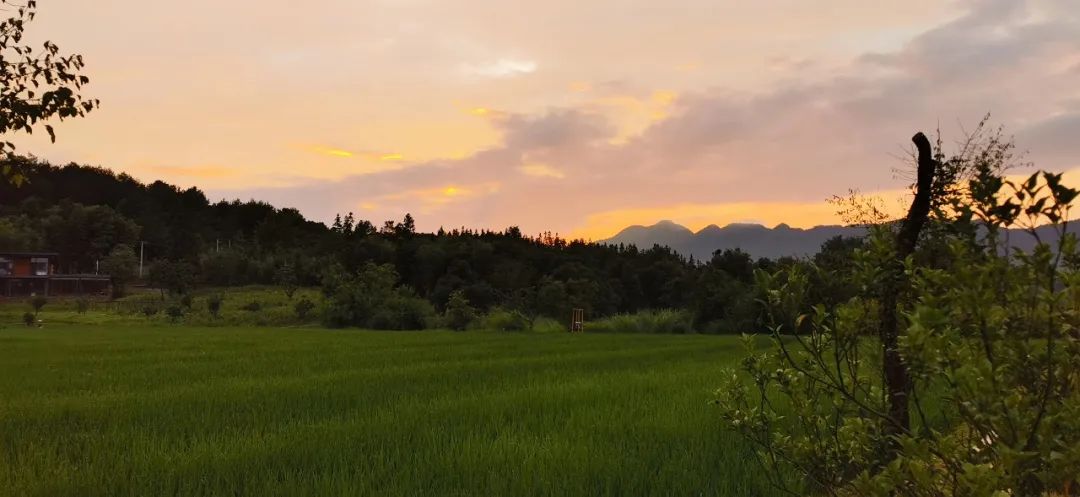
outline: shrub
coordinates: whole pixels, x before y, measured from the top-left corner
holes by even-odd
[[[224,298],[219,294],[213,294],[208,297],[207,302],[207,309],[211,316],[215,318],[220,317],[220,313]]]
[[[690,313],[682,310],[659,310],[655,311],[647,310],[632,314],[620,314],[596,321],[584,323],[586,331],[597,332],[634,333],[681,334],[693,333],[693,318]]]
[[[303,298],[295,303],[294,308],[296,315],[300,320],[305,321],[308,319],[311,313],[316,307],[314,303],[309,299]]]
[[[203,255],[200,261],[201,272],[204,276],[204,282],[213,286],[234,286],[248,284],[251,280],[247,272],[250,262],[249,258],[230,248],[224,248],[219,251],[214,251]]]
[[[480,328],[487,330],[510,331],[524,331],[530,329],[530,324],[528,318],[520,312],[515,310],[508,310],[500,308],[494,308],[480,319]]]
[[[420,330],[429,328],[438,322],[437,314],[433,306],[426,300],[418,297],[407,291],[402,291],[401,293],[388,301],[385,306],[376,311],[364,326],[369,328],[383,330]]]
[[[299,286],[297,274],[295,268],[290,264],[286,263],[279,267],[275,275],[275,282],[282,287],[285,294],[290,301],[292,299]]]
[[[401,330],[429,328],[436,320],[435,308],[425,299],[419,298],[409,287],[397,286],[398,275],[392,266],[368,263],[353,275],[329,271],[323,282],[323,293],[326,297],[322,315],[323,320],[328,326],[335,327],[355,326],[379,329]]]
[[[43,296],[33,296],[29,301],[29,303],[33,309],[36,316],[48,302],[47,298]]]
[[[182,306],[178,304],[172,304],[166,307],[165,312],[167,316],[171,321],[176,322],[182,318],[184,314],[184,310]]]
[[[185,293],[180,297],[179,302],[180,305],[189,310],[192,308],[193,303],[193,299],[190,293]]]
[[[377,312],[381,312],[386,303],[393,298],[398,277],[392,266],[368,263],[355,274],[344,274],[339,271],[329,271],[323,281],[322,290],[325,297],[323,319],[327,325],[333,327],[356,326],[371,326],[371,320]]]
[[[409,330],[421,330],[435,327],[438,321],[438,317],[434,306],[428,301],[413,294],[411,290],[403,295],[399,304],[399,313],[401,326],[396,329]]]
[[[458,290],[451,293],[446,308],[444,315],[444,324],[451,329],[459,331],[465,330],[476,317],[476,312],[470,304],[462,291]]]
[[[386,330],[395,330],[400,329],[399,321],[392,311],[388,310],[381,310],[377,312],[367,320],[365,327],[373,329]]]
[[[89,310],[90,304],[89,298],[81,297],[76,300],[76,307],[77,313],[81,314],[85,314]]]
[[[250,312],[258,312],[262,310],[262,306],[260,302],[256,301],[255,300],[240,307],[242,310]]]
[[[33,313],[29,312],[25,312],[22,317],[23,322],[26,326],[31,327],[35,326],[36,322],[36,317]]]
[[[144,315],[148,319],[152,317],[160,312],[159,306],[152,304],[145,304],[141,310]]]
[[[111,252],[101,261],[101,270],[110,276],[112,292],[112,297],[117,298],[122,297],[126,294],[126,290],[128,283],[135,279],[138,265],[138,259],[133,249],[129,245],[119,244],[113,248]]]
[[[188,292],[194,283],[195,279],[196,268],[189,263],[181,261],[173,261],[163,260],[157,262],[150,267],[149,276],[150,283],[161,289],[163,294],[166,291],[172,295],[182,295]]]
[[[567,332],[568,326],[554,319],[545,317],[540,317],[535,320],[532,325],[532,331],[538,333],[552,333]]]
[[[795,266],[773,273],[758,272],[773,335],[767,347],[748,336],[741,374],[729,371],[716,391],[724,423],[757,449],[770,481],[792,495],[868,496],[1067,496],[1080,466],[1080,377],[1076,373],[1080,347],[1080,309],[1075,304],[1080,288],[1078,240],[1066,221],[1080,191],[1063,186],[1060,174],[1036,172],[1023,182],[1008,181],[1003,173],[1014,162],[1013,144],[999,135],[969,135],[960,155],[946,159],[921,132],[914,137],[919,159],[917,195],[902,223],[872,226],[866,249],[856,251],[845,284],[857,289],[856,296],[844,301],[820,298],[813,286],[813,272]],[[1007,229],[1020,226],[1035,244],[1030,250],[1013,246]]]

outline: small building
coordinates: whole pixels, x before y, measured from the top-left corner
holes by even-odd
[[[82,295],[109,295],[111,284],[109,275],[91,274],[58,274],[55,269],[59,254],[44,252],[0,252],[0,296],[11,297],[20,297],[36,295],[49,296]]]

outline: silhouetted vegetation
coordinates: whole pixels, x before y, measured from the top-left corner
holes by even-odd
[[[1016,158],[1010,141],[980,125],[958,154],[948,159],[920,133],[914,137],[919,153],[915,199],[902,222],[875,224],[865,243],[830,242],[815,262],[756,274],[773,340],[767,349],[748,336],[742,374],[731,373],[717,393],[725,422],[759,449],[760,458],[774,484],[793,495],[868,496],[926,495],[947,497],[1012,495],[1025,496],[1065,495],[1080,466],[1080,398],[1076,366],[1080,351],[1078,297],[1078,238],[1068,230],[1068,211],[1080,192],[1062,184],[1062,175],[1038,171],[1022,181],[1010,181],[1005,174]],[[1014,246],[1006,233],[1023,230],[1038,243],[1030,250]],[[853,248],[852,257],[835,257]]]
[[[213,294],[215,295],[210,295],[207,299],[207,309],[211,316],[215,319],[219,317],[224,298],[222,296],[217,294]]]
[[[37,316],[48,302],[47,298],[41,295],[37,296],[31,297],[28,303],[32,307],[35,317]]]
[[[123,293],[135,274],[139,243],[146,241],[147,281],[177,299],[199,285],[225,287],[255,284],[278,285],[288,295],[300,287],[323,287],[330,299],[324,321],[337,327],[385,322],[397,329],[403,320],[415,326],[445,314],[452,294],[458,291],[480,318],[495,309],[514,314],[531,323],[542,316],[565,324],[573,308],[584,308],[587,321],[614,315],[661,309],[686,309],[692,317],[694,330],[705,332],[743,332],[758,324],[752,271],[796,262],[753,259],[739,250],[722,251],[707,261],[691,261],[665,247],[608,246],[564,239],[550,232],[528,237],[514,226],[501,231],[458,229],[419,234],[410,214],[398,222],[386,221],[380,226],[345,213],[328,226],[305,219],[298,211],[258,202],[222,201],[212,204],[198,188],[180,189],[162,182],[145,184],[105,169],[75,165],[57,167],[32,159],[16,159],[30,181],[22,186],[0,185],[0,248],[58,251],[60,271],[91,272],[98,262],[114,279],[114,292]],[[370,275],[369,265],[390,267],[393,275],[394,310],[363,311],[341,309],[348,298],[342,281],[357,283],[357,274]],[[841,261],[857,243],[839,240],[828,251],[838,270],[845,267]],[[821,281],[823,293],[836,293],[835,281]]]
[[[62,55],[57,45],[48,41],[44,42],[40,50],[24,43],[25,30],[37,15],[37,0],[0,0],[0,9],[7,17],[0,21],[0,115],[0,136],[15,132],[31,133],[41,125],[54,142],[56,137],[53,126],[42,123],[55,119],[61,120],[83,116],[98,106],[97,99],[84,99],[79,92],[90,79],[81,73],[85,63],[81,55]],[[0,183],[19,185],[27,179],[17,162],[5,162],[0,167]],[[0,141],[0,158],[6,159],[12,155],[16,146],[8,141]]]

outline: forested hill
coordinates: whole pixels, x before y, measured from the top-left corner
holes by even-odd
[[[254,201],[211,202],[196,187],[184,190],[160,181],[148,184],[105,169],[73,165],[58,167],[32,161],[22,164],[29,182],[18,188],[0,184],[0,250],[47,250],[62,253],[62,271],[87,271],[122,247],[137,248],[145,240],[148,261],[163,274],[171,274],[169,285],[219,286],[276,283],[285,267],[304,285],[323,285],[328,292],[326,275],[375,274],[372,264],[392,269],[394,285],[442,310],[452,293],[459,292],[478,310],[501,307],[517,309],[526,314],[564,318],[576,306],[595,317],[644,309],[676,308],[690,311],[702,328],[715,321],[736,319],[732,309],[748,310],[753,269],[774,263],[754,260],[747,254],[734,251],[694,262],[665,247],[613,246],[565,240],[551,234],[528,237],[512,226],[500,232],[459,229],[429,233],[416,233],[412,217],[376,224],[344,214],[331,226],[307,220],[297,211]],[[850,250],[849,244],[833,244],[839,250]]]
[[[210,202],[198,188],[181,189],[161,181],[144,184],[124,173],[118,174],[104,168],[75,165],[57,167],[35,160],[23,160],[19,165],[29,181],[19,187],[0,181],[0,206],[4,219],[0,229],[0,249],[46,249],[62,253],[73,264],[85,269],[88,262],[105,255],[114,243],[134,244],[145,240],[147,255],[153,258],[195,260],[209,248],[231,243],[271,250],[301,247],[326,235],[329,230],[324,224],[308,221],[295,209],[278,209],[266,203],[254,201]]]

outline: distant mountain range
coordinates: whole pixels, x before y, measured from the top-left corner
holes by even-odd
[[[866,228],[841,226],[820,226],[808,229],[793,228],[785,224],[770,228],[757,224],[731,224],[724,227],[710,225],[695,233],[682,225],[665,220],[650,226],[635,225],[624,229],[613,237],[599,243],[635,245],[640,248],[649,248],[655,245],[667,246],[685,256],[692,256],[697,259],[708,260],[716,250],[739,248],[755,257],[776,258],[786,256],[805,257],[817,253],[824,242],[836,236],[863,236]]]
[[[755,258],[765,257],[774,259],[782,256],[805,257],[816,254],[824,242],[836,236],[854,237],[866,234],[866,228],[850,226],[819,226],[807,229],[793,228],[785,224],[770,228],[757,224],[731,224],[724,227],[710,225],[695,233],[682,225],[665,220],[650,226],[635,225],[626,228],[611,238],[599,243],[632,245],[645,249],[657,245],[669,247],[685,256],[691,256],[700,260],[709,260],[716,250],[739,248]],[[1012,229],[1009,238],[1010,246],[1028,250],[1034,246],[1035,240],[1028,233]],[[1043,226],[1038,229],[1040,237],[1047,242],[1052,242],[1056,237],[1051,226]],[[1080,231],[1080,222],[1072,222],[1069,231],[1073,233]]]

